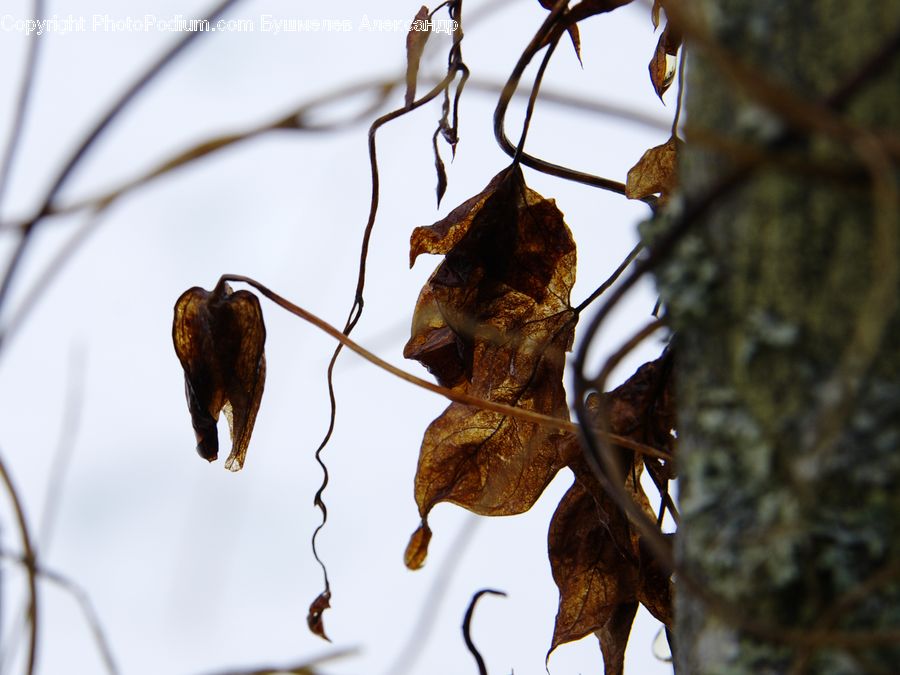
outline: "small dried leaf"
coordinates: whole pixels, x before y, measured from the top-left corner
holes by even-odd
[[[606,675],[621,675],[625,650],[636,603],[643,603],[659,621],[672,625],[672,601],[670,576],[645,548],[637,531],[627,517],[604,491],[584,461],[580,460],[571,464],[577,480],[561,501],[551,522],[548,545],[551,568],[560,593],[560,603],[550,653],[561,643],[577,640],[593,632],[598,636],[603,651]],[[596,424],[601,427],[599,415],[608,415],[606,427],[614,433],[663,450],[670,449],[673,417],[668,409],[671,362],[667,352],[660,359],[643,365],[624,383],[612,391],[587,398],[588,410],[598,418]],[[626,490],[652,520],[656,517],[639,481],[643,466],[631,450],[620,448],[618,452]]]
[[[551,522],[548,538],[548,550],[553,577],[559,589],[560,597],[553,638],[548,655],[560,644],[577,640],[606,627],[620,605],[636,603],[637,565],[631,545],[631,535],[627,519],[609,498],[597,490],[594,495],[577,479],[559,504]],[[608,644],[604,649],[615,648]]]
[[[640,199],[659,192],[664,199],[677,187],[677,155],[683,145],[682,141],[673,136],[665,144],[651,148],[644,153],[638,162],[628,171],[626,183],[626,196],[631,199]]]
[[[326,609],[330,608],[330,600],[331,594],[329,590],[324,590],[310,605],[307,618],[308,627],[311,632],[330,642],[330,638],[327,637],[324,629],[323,614]]]
[[[405,565],[412,570],[421,568],[424,564],[427,553],[429,543],[431,539],[432,533],[426,522],[423,522],[412,535],[407,547],[404,558]]]
[[[568,27],[568,32],[570,37],[579,63],[583,65],[581,54],[581,46],[579,29],[575,22]]]
[[[216,425],[220,412],[225,411],[232,439],[232,450],[224,466],[233,472],[242,468],[264,388],[266,368],[264,350],[266,331],[258,298],[247,290],[232,292],[228,284],[221,283],[211,292],[195,286],[181,295],[175,304],[173,327],[174,347],[185,373],[185,389],[200,456],[212,463],[218,456],[218,437]]]
[[[650,79],[656,93],[661,100],[674,79],[677,62],[677,54],[682,42],[682,34],[673,28],[668,22],[661,35],[649,65]]]
[[[639,605],[638,601],[618,605],[604,626],[595,632],[600,644],[604,665],[604,675],[621,675],[624,671],[624,657],[633,622]]]
[[[444,163],[441,157],[437,144],[437,139],[440,129],[435,132],[432,141],[435,160],[435,166],[437,177],[437,182],[436,191],[438,208],[447,188],[447,176]],[[455,144],[452,149],[455,153]]]
[[[528,189],[518,168],[501,171],[485,189],[432,226],[416,228],[411,237],[411,263],[423,252],[447,255],[421,291],[404,355],[424,364],[443,386],[460,388],[471,395],[563,418],[569,417],[562,377],[566,351],[571,347],[576,317],[568,302],[574,280],[575,245],[555,203]],[[414,489],[423,523],[433,505],[446,500],[481,514],[505,515],[527,511],[558,471],[580,452],[570,435],[454,402],[427,429],[422,444]],[[422,548],[411,543],[407,560],[424,561],[425,549],[413,556],[409,552]]]
[[[658,28],[659,24],[660,12],[662,8],[662,4],[661,0],[654,0],[651,11],[651,18],[654,31]]]
[[[430,30],[420,30],[420,26],[427,26],[429,11],[427,7],[423,5],[418,11],[414,18],[411,29],[408,31],[406,40],[407,60],[405,106],[410,106],[415,100],[418,70],[423,52],[430,34]]]
[[[580,63],[582,63],[581,54],[581,46],[579,30],[577,24],[573,22],[568,26],[567,30],[571,39],[576,55]],[[539,0],[541,6],[548,10],[552,10],[556,0]]]

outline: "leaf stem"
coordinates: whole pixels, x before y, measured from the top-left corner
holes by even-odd
[[[409,383],[442,396],[451,401],[523,420],[531,423],[572,433],[578,433],[580,429],[579,425],[567,420],[469,395],[455,389],[450,389],[420,378],[397,367],[382,359],[366,349],[329,323],[286,299],[254,279],[242,275],[228,274],[221,277],[221,281],[244,283],[254,288],[271,301],[283,309],[315,326],[372,364]],[[603,437],[610,442],[630,449],[642,454],[668,460],[667,455],[651,447],[614,433],[604,433]]]

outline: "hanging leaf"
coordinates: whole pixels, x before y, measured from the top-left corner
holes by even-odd
[[[582,62],[581,55],[581,47],[580,36],[577,23],[572,22],[567,28],[571,40],[577,57],[580,63]],[[554,0],[539,0],[542,7],[549,10],[553,9],[555,2]]]
[[[428,26],[429,10],[423,4],[415,16],[411,27],[407,34],[406,42],[407,60],[405,105],[410,107],[415,100],[417,82],[417,76],[422,55],[430,34],[430,30],[420,30],[424,26]]]
[[[681,140],[674,136],[664,144],[651,148],[644,153],[638,162],[627,173],[625,195],[631,199],[640,199],[658,193],[664,200],[677,186],[677,156],[684,144]]]
[[[173,339],[175,350],[185,373],[185,389],[200,456],[211,462],[218,457],[218,442],[217,423],[220,412],[224,411],[232,437],[232,450],[224,466],[233,472],[242,469],[264,387],[266,369],[264,351],[266,332],[259,301],[254,294],[244,290],[233,292],[227,284],[220,282],[212,292],[196,287],[189,289],[179,297],[174,307]]]
[[[447,185],[447,176],[445,166],[440,154],[437,141],[439,133],[441,133],[440,125],[433,135],[432,140],[433,152],[435,160],[435,166],[437,177],[437,184],[436,188],[437,202],[438,208],[446,191]],[[446,117],[440,121],[443,124]],[[455,144],[452,147],[455,154]]]
[[[326,609],[330,608],[330,603],[331,593],[326,588],[311,604],[308,611],[307,621],[309,630],[316,635],[330,642],[331,640],[327,636],[324,629],[323,614]]]
[[[671,576],[654,560],[626,515],[603,490],[583,459],[579,458],[570,465],[577,479],[559,504],[550,525],[548,548],[552,572],[560,593],[559,607],[549,655],[560,644],[580,639],[594,632],[600,640],[606,675],[621,675],[625,651],[636,606],[639,601],[659,620],[669,626],[672,621]],[[614,433],[663,450],[671,450],[671,413],[665,408],[670,402],[668,391],[669,356],[643,365],[622,385],[600,396],[592,394],[587,401],[588,410],[597,417],[607,415],[608,429]],[[651,520],[656,518],[640,483],[643,464],[630,449],[614,448],[624,477],[626,490]]]
[[[628,521],[611,499],[598,490],[590,491],[577,479],[560,502],[551,522],[548,538],[548,552],[554,580],[559,588],[560,600],[549,655],[560,644],[577,640],[597,631],[603,632],[621,605],[637,603],[638,567]],[[604,652],[623,653],[629,635],[607,630],[616,642],[602,645]],[[613,672],[607,667],[607,675]]]
[[[500,172],[483,191],[431,226],[416,228],[411,237],[411,264],[422,252],[446,255],[420,294],[404,356],[422,362],[444,387],[457,387],[477,397],[567,419],[568,409],[562,381],[565,353],[571,346],[576,317],[568,302],[575,275],[575,244],[555,203],[528,189],[518,167]],[[572,435],[454,402],[425,431],[416,475],[415,494],[423,524],[411,540],[405,560],[414,567],[423,564],[427,549],[427,514],[436,503],[448,501],[484,515],[507,515],[528,510],[560,468],[581,451]]]
[[[656,93],[661,101],[664,94],[673,82],[677,64],[677,55],[682,43],[682,37],[681,32],[673,28],[671,23],[667,23],[660,37],[649,65],[650,79]]]

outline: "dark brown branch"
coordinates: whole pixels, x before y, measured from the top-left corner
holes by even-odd
[[[483,658],[471,638],[470,630],[476,604],[483,595],[490,594],[505,597],[507,593],[491,589],[482,589],[474,594],[467,609],[462,626],[463,637],[467,648],[475,660],[478,667],[479,675],[489,675]]]

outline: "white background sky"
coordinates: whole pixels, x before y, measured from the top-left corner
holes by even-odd
[[[54,459],[62,445],[71,455],[57,499],[53,535],[40,546],[41,563],[77,581],[91,596],[123,674],[202,673],[235,667],[290,663],[337,648],[359,647],[359,654],[322,667],[335,675],[386,673],[409,638],[421,628],[418,616],[440,568],[453,556],[453,573],[429,636],[417,636],[422,651],[406,672],[453,675],[477,672],[458,630],[471,593],[485,586],[505,590],[509,598],[483,597],[472,630],[492,674],[541,675],[558,602],[546,554],[546,532],[554,507],[572,481],[563,470],[533,509],[523,516],[475,520],[457,506],[439,505],[432,514],[433,543],[425,569],[409,573],[401,562],[407,540],[419,521],[411,489],[422,432],[447,404],[345,353],[337,369],[338,427],[325,455],[333,478],[325,496],[331,515],[319,543],[333,582],[333,608],[324,616],[333,647],[306,632],[305,611],[323,584],[308,543],[320,516],[311,501],[322,477],[312,457],[329,419],[324,372],[334,342],[263,300],[267,328],[268,380],[245,468],[236,475],[198,459],[183,392],[183,376],[171,344],[172,305],[181,292],[194,284],[210,288],[224,272],[250,275],[334,324],[343,324],[351,302],[370,191],[365,124],[336,134],[272,133],[168,175],[115,202],[0,356],[0,449],[21,491],[33,530],[38,533]],[[405,33],[359,31],[362,18],[409,19],[419,6],[409,1],[298,3],[244,1],[227,15],[260,22],[260,17],[347,19],[357,28],[347,33],[219,33],[204,35],[132,104],[92,150],[61,197],[76,200],[139,174],[175,151],[216,134],[235,131],[283,114],[297,104],[349,83],[403,72]],[[366,312],[353,337],[381,356],[421,376],[426,372],[401,356],[417,294],[439,259],[424,256],[408,270],[408,237],[414,226],[429,224],[478,191],[509,162],[492,140],[493,98],[472,89],[462,100],[460,142],[442,208],[436,212],[430,137],[440,113],[437,102],[381,130],[381,204],[369,264]],[[637,4],[582,23],[583,70],[566,40],[557,51],[544,86],[630,107],[659,118],[661,129],[539,104],[528,147],[531,154],[620,180],[647,147],[664,142],[675,96],[664,109],[651,88],[646,67],[656,42],[646,5]],[[74,145],[127,84],[179,36],[162,32],[88,32],[45,35],[32,103],[2,215],[10,219],[28,214]],[[610,273],[635,243],[636,223],[648,214],[643,204],[525,170],[528,185],[558,202],[580,246],[576,305]],[[467,28],[463,54],[476,80],[503,81],[546,13],[536,0],[514,0]],[[94,644],[72,598],[42,583],[40,673],[103,673]],[[121,18],[201,16],[209,6],[197,0],[48,2],[48,14]],[[13,292],[12,310],[85,218],[81,214],[43,224]],[[0,130],[8,131],[28,38],[14,31],[0,35]],[[9,658],[24,599],[23,574],[3,563],[2,625],[4,672],[19,672],[23,657]],[[595,350],[598,361],[645,321],[655,299],[647,283],[617,311]],[[671,673],[650,654],[658,624],[642,612],[630,642],[628,673]],[[553,675],[601,672],[595,639],[560,647],[548,664]],[[8,499],[0,499],[0,534],[5,551],[18,546]],[[432,40],[424,70],[439,73],[449,39]],[[661,351],[654,342],[625,362],[617,382]],[[28,16],[29,2],[1,0],[0,15]],[[323,112],[322,119],[359,110],[360,101]],[[523,106],[514,103],[508,127],[514,137]],[[467,547],[452,549],[463,528],[474,529]],[[468,0],[463,11],[470,15],[486,3]],[[12,238],[2,236],[2,254],[8,255]],[[224,422],[219,437],[228,454]],[[403,102],[398,89],[389,105]]]

